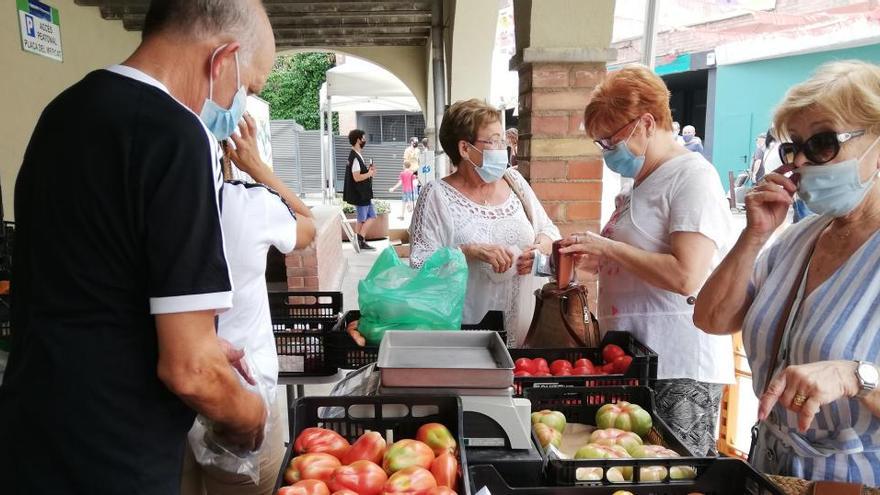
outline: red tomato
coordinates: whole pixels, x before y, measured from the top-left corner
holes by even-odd
[[[288,468],[284,474],[284,478],[287,483],[293,484],[303,480],[320,480],[326,482],[330,479],[336,469],[342,465],[338,459],[330,454],[322,453],[311,453],[298,456],[291,460]]]
[[[339,459],[343,457],[350,447],[349,442],[335,431],[322,428],[312,427],[304,429],[297,438],[294,444],[294,450],[297,454],[314,453],[328,453]]]
[[[593,374],[595,374],[595,370],[584,367],[576,367],[571,370],[571,375],[578,376],[585,376]]]
[[[582,367],[590,368],[594,368],[594,365],[591,360],[584,358],[583,358],[576,360],[573,367],[575,368]]]
[[[416,440],[407,439],[396,442],[386,450],[382,466],[387,473],[391,474],[406,468],[415,466],[423,468],[427,470],[431,465],[435,457],[434,452],[431,447],[424,443]]]
[[[531,373],[534,369],[532,360],[528,358],[520,358],[515,361],[515,369],[527,371]]]
[[[620,347],[614,344],[610,344],[605,346],[602,350],[602,356],[605,364],[612,363],[617,357],[625,355],[624,350]]]
[[[430,447],[435,455],[438,456],[446,452],[454,452],[457,447],[457,443],[451,432],[443,425],[437,423],[428,423],[421,426],[416,433],[416,440],[425,444]]]
[[[354,491],[360,495],[377,495],[381,494],[388,477],[384,470],[378,465],[372,462],[365,460],[359,460],[350,465],[337,468],[333,474],[329,482],[329,487],[335,491],[348,490]]]
[[[437,486],[436,481],[429,470],[416,466],[412,466],[394,473],[388,480],[384,486],[383,495],[396,495],[400,494],[413,495],[426,495],[429,491]]]
[[[436,481],[438,486],[455,487],[458,477],[459,465],[455,456],[448,452],[437,457],[433,462],[430,470]]]
[[[626,355],[623,356],[620,356],[614,360],[613,364],[614,372],[617,373],[626,373],[632,363],[633,357]]]
[[[572,373],[576,375],[591,375],[596,373],[596,368],[591,361],[585,359],[581,359],[576,362],[575,370],[580,370],[577,374],[574,370]]]
[[[533,374],[534,377],[549,377],[554,376],[548,371],[540,371]]]
[[[572,376],[574,371],[570,368],[563,368],[558,371],[559,372],[553,373],[552,372],[553,376]]]
[[[614,364],[613,362],[611,363],[607,363],[601,366],[602,375],[603,374],[611,374],[615,373],[614,368]]]
[[[543,358],[537,358],[532,361],[533,367],[536,372],[543,371],[549,372],[550,370],[547,361]]]
[[[294,485],[280,488],[277,495],[330,495],[330,492],[327,486],[323,481],[317,480],[304,480],[298,482]]]
[[[359,460],[367,460],[377,464],[381,464],[384,454],[386,446],[386,441],[379,432],[367,432],[360,437],[351,447],[342,458],[342,464],[347,465],[351,464]]]
[[[339,490],[332,493],[331,495],[359,495],[358,493],[351,490],[345,489],[341,490]]]
[[[445,486],[439,486],[430,490],[426,495],[457,495],[457,493],[450,488]]]
[[[514,376],[517,377],[529,377],[533,375],[529,372],[525,370],[518,370],[514,372]]]
[[[559,375],[561,371],[565,369],[570,370],[573,368],[572,364],[566,360],[559,359],[552,362],[550,366],[550,370],[553,375]]]

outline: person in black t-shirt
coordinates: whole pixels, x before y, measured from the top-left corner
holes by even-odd
[[[261,444],[266,411],[261,398],[243,387],[234,367],[243,356],[217,339],[214,316],[231,305],[232,290],[223,244],[218,199],[221,181],[216,139],[228,137],[241,115],[246,94],[259,92],[274,62],[274,40],[268,18],[259,0],[153,0],[146,17],[142,44],[124,64],[90,73],[51,102],[40,117],[24,157],[15,188],[16,241],[13,271],[12,306],[13,342],[0,397],[0,479],[3,494],[178,494],[186,434],[197,412],[216,422],[219,442],[251,450]]]
[[[367,166],[362,154],[366,141],[365,132],[360,129],[351,130],[348,137],[352,148],[348,158],[344,185],[343,200],[356,207],[357,219],[356,232],[360,250],[376,250],[372,246],[366,243],[365,235],[374,221],[377,215],[372,203],[373,193],[372,179],[376,172],[372,162]]]

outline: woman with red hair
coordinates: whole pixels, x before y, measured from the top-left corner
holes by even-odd
[[[732,230],[732,220],[717,171],[701,154],[690,152],[678,143],[673,132],[668,89],[658,76],[645,67],[633,66],[609,73],[593,93],[585,111],[586,133],[601,150],[606,165],[613,171],[634,181],[632,190],[618,198],[616,210],[599,235],[589,232],[567,238],[568,252],[581,254],[582,263],[592,266],[599,279],[598,315],[601,331],[618,330],[628,331],[659,354],[658,379],[655,386],[657,412],[696,455],[715,454],[715,428],[724,384],[734,382],[732,339],[704,334],[693,323],[693,298],[727,251]]]

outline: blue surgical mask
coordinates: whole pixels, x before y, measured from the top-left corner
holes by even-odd
[[[626,178],[635,178],[643,166],[645,160],[645,156],[635,156],[628,147],[627,142],[641,123],[640,121],[627,138],[616,145],[614,149],[603,151],[603,157],[608,168]]]
[[[229,138],[235,131],[246,110],[247,94],[245,87],[241,85],[240,78],[238,53],[236,51],[235,55],[236,69],[236,81],[239,88],[234,96],[232,104],[228,110],[223,108],[213,101],[213,69],[209,81],[209,95],[204,104],[200,114],[201,119],[216,138],[221,141]],[[211,67],[213,68],[214,57],[225,45],[216,49],[211,58]]]
[[[862,182],[859,175],[859,166],[861,161],[880,140],[878,137],[859,158],[853,158],[836,164],[803,166],[796,171],[801,176],[798,185],[798,194],[810,210],[821,215],[829,215],[833,217],[843,217],[853,211],[862,201],[870,188],[874,183],[878,175],[877,171],[866,181]]]
[[[686,134],[685,133],[682,137],[685,142],[688,143],[693,139],[694,135]]]
[[[487,149],[482,151],[472,145],[470,146],[481,153],[483,157],[482,164],[478,166],[471,161],[474,166],[476,171],[482,180],[486,183],[494,183],[502,178],[508,167],[508,160],[506,150],[495,150]]]

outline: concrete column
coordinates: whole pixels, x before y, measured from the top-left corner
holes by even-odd
[[[446,32],[451,38],[452,53],[447,61],[449,69],[450,91],[448,101],[449,105],[460,100],[475,98],[488,100],[490,95],[492,58],[498,15],[498,2],[488,0],[455,1],[454,11],[449,13],[454,20],[454,27]]]
[[[519,71],[520,82],[518,163],[520,171],[528,180],[550,216],[564,234],[588,230],[598,231],[602,212],[603,164],[599,149],[584,136],[583,113],[590,93],[604,76],[606,63],[614,53],[609,49],[613,19],[614,1],[600,0],[588,2],[557,0],[541,0],[532,6],[532,0],[514,0],[517,39],[517,53],[510,65]]]

